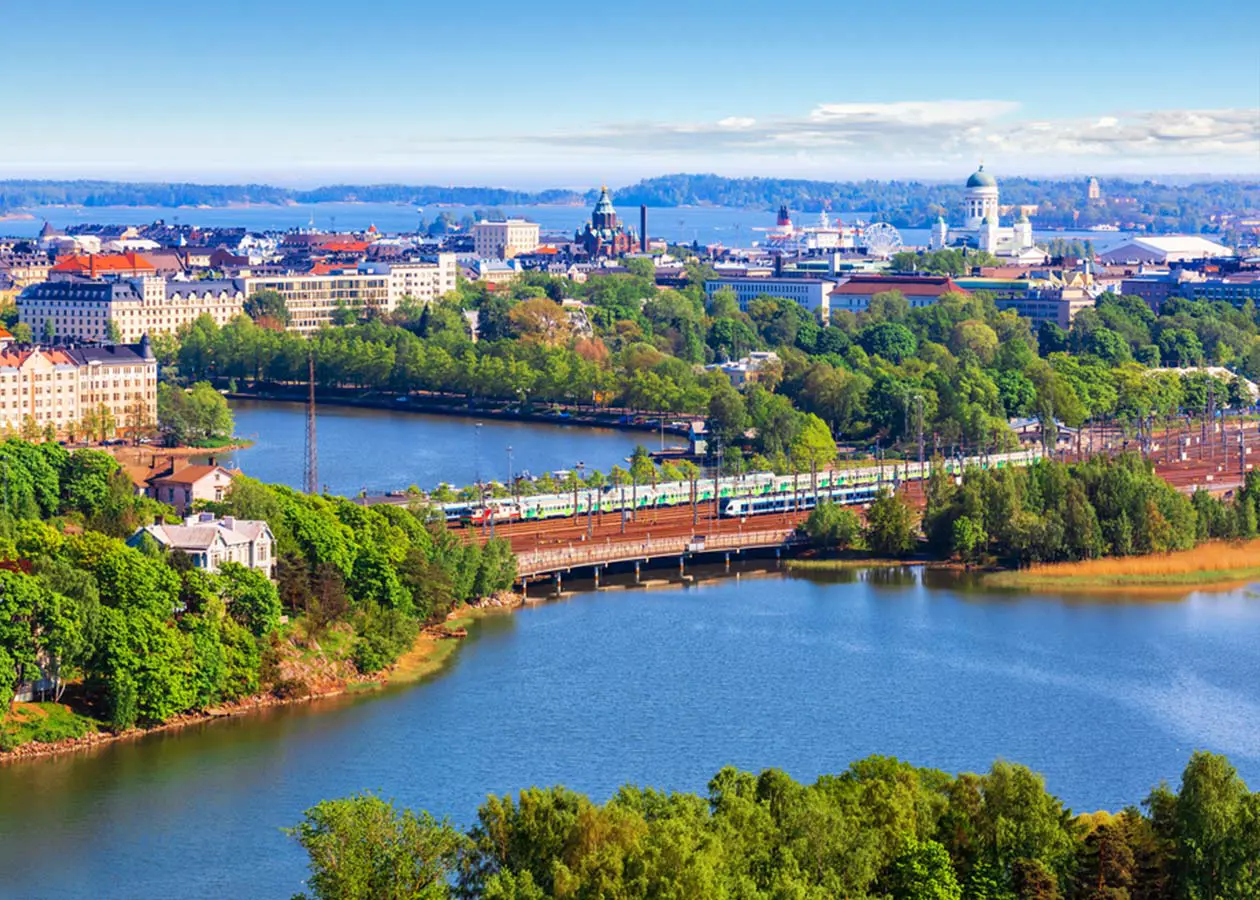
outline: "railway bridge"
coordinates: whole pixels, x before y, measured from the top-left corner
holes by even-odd
[[[690,533],[653,537],[649,535],[606,535],[604,540],[570,542],[562,546],[521,551],[517,553],[518,573],[524,589],[534,580],[554,579],[556,591],[560,590],[564,575],[575,570],[591,570],[598,585],[601,570],[609,565],[632,564],[637,578],[641,565],[676,559],[681,573],[689,560],[723,558],[728,565],[732,555],[750,551],[773,551],[777,554],[802,546],[803,541],[794,524],[776,523],[774,527],[761,527],[711,533]]]

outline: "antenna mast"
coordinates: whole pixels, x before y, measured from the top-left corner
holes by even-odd
[[[304,487],[307,494],[314,494],[319,493],[316,430],[315,379],[314,350],[312,345],[308,358],[308,385],[307,418],[304,476]]]

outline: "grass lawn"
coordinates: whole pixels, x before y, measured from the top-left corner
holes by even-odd
[[[47,702],[43,703],[22,703],[14,705],[10,713],[0,725],[0,747],[10,748],[30,742],[53,743],[65,739],[82,737],[90,732],[99,730],[99,723],[95,720],[74,712],[62,704]]]

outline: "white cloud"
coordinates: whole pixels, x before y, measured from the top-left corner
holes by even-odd
[[[1134,170],[1191,161],[1197,170],[1214,167],[1232,172],[1260,170],[1260,112],[1244,109],[1131,111],[1081,118],[1034,119],[1021,116],[1019,103],[1001,100],[946,100],[881,103],[850,102],[821,104],[801,116],[763,119],[734,115],[711,122],[612,123],[587,130],[521,135],[502,140],[516,154],[524,147],[549,154],[583,158],[600,151],[653,159],[670,158],[680,167],[719,159],[727,163],[789,159],[804,154],[828,154],[831,164],[897,163],[919,168],[988,156],[1002,158],[1007,169],[1019,168],[1021,161],[1061,162],[1064,168],[1101,162]]]

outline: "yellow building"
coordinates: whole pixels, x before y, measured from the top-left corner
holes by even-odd
[[[243,312],[245,282],[229,280],[176,282],[153,276],[122,280],[65,279],[33,285],[22,292],[17,299],[19,321],[28,324],[37,339],[65,342],[110,340],[110,322],[116,326],[117,332],[113,337],[120,342],[135,343],[147,334],[173,333],[181,326],[208,314],[220,326]]]
[[[146,337],[139,344],[95,347],[20,347],[9,345],[0,350],[0,430],[14,435],[35,429],[42,435],[50,424],[58,437],[84,433],[83,423],[95,419],[99,430],[94,436],[112,437],[120,433],[148,430],[157,424],[157,362]]]
[[[389,274],[359,272],[355,269],[334,272],[254,277],[244,279],[246,299],[261,291],[275,291],[284,298],[289,315],[289,330],[310,334],[333,322],[334,313],[341,307],[352,309],[360,313],[370,308],[383,312],[389,312],[397,305],[391,295],[391,282]]]

